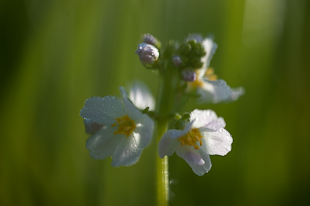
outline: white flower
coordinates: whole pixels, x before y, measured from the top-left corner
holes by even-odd
[[[210,62],[217,48],[217,44],[210,38],[205,38],[202,43],[206,51],[206,55],[202,58],[203,66],[201,69],[197,70],[197,79],[193,82],[188,82],[188,91],[192,90],[196,90],[200,97],[198,101],[201,103],[213,103],[228,102],[236,100],[242,95],[244,94],[244,89],[241,87],[235,88],[233,89],[229,87],[225,81],[221,79],[217,80],[217,76],[213,73],[213,69],[209,68]]]
[[[190,113],[190,123],[188,123],[184,130],[174,130],[176,129],[169,130],[165,133],[159,143],[159,157],[162,158],[166,155],[171,156],[174,152],[186,161],[195,173],[200,176],[208,172],[211,168],[211,163],[209,155],[219,155],[224,156],[230,151],[233,140],[231,136],[224,128],[226,124],[223,118],[219,117],[211,110],[197,110],[197,109]]]
[[[150,91],[147,86],[143,83],[139,81],[135,81],[131,86],[129,94],[129,97],[133,104],[138,108],[142,110],[143,110],[147,107],[149,107],[149,110],[154,111],[155,109],[155,101]]]
[[[120,91],[122,95],[124,103],[124,108],[118,99],[114,96],[98,97],[87,99],[83,108],[79,114],[85,119],[86,129],[89,128],[89,133],[95,132],[87,141],[86,146],[90,153],[90,156],[95,159],[103,159],[110,156],[112,157],[112,166],[116,167],[121,166],[129,166],[135,164],[139,159],[144,148],[148,146],[152,138],[154,126],[153,120],[150,119],[146,114],[142,114],[139,109],[136,108],[128,98],[126,92],[123,87],[119,87]],[[96,125],[101,125],[101,128],[97,129]]]

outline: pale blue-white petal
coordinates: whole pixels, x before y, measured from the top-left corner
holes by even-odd
[[[103,126],[97,133],[93,135],[88,139],[86,143],[86,147],[89,151],[90,152],[90,156],[95,159],[103,159],[105,158],[113,155],[116,149],[120,143],[123,137],[120,135],[116,135],[112,134],[116,131],[116,128],[108,126]]]
[[[203,86],[202,88],[198,88],[198,94],[201,96],[198,101],[200,103],[213,103],[228,102],[237,100],[240,96],[244,94],[244,90],[240,87],[235,89],[231,89],[224,80],[208,81],[210,80],[204,79],[203,82]]]
[[[200,149],[199,150],[195,150],[193,147],[187,146],[180,146],[176,151],[176,153],[187,162],[192,169],[194,173],[200,176],[204,175],[206,173],[210,170],[212,165],[210,160],[209,155]]]
[[[128,97],[128,95],[126,91],[123,87],[120,86],[119,89],[123,98],[124,105],[125,109],[125,111],[129,116],[132,120],[136,121],[137,119],[138,121],[142,114],[142,112],[140,110],[135,107]]]
[[[171,156],[175,151],[178,145],[180,145],[180,143],[178,140],[178,138],[186,134],[187,133],[182,130],[168,130],[162,137],[160,140],[158,145],[158,149],[159,157],[162,158],[167,155],[167,156]]]
[[[243,87],[236,87],[238,88],[233,88],[232,91],[231,97],[231,101],[233,101],[237,100],[240,96],[244,95],[245,91]]]
[[[139,148],[143,148],[147,147],[150,143],[153,136],[154,128],[154,123],[152,119],[147,115],[146,114],[142,114],[139,119],[135,121],[136,125],[136,129],[135,129],[133,134],[139,142],[138,145]]]
[[[211,110],[202,110],[196,109],[190,113],[190,121],[193,121],[193,127],[196,128],[204,127],[207,123],[208,124],[213,121],[217,119],[217,116],[215,112]]]
[[[85,104],[80,113],[80,116],[86,119],[88,119],[98,124],[105,125],[110,125],[114,123],[116,117],[120,117],[124,115],[124,110],[121,104],[117,98],[113,96],[107,96],[105,97],[93,97],[86,100]]]
[[[200,110],[196,109],[190,113],[190,121],[194,121],[193,126],[195,128],[199,128],[203,127],[208,129],[217,130],[226,126],[224,119],[221,117],[218,118],[215,112],[211,110]]]
[[[218,46],[217,45],[213,40],[212,38],[207,38],[203,40],[202,45],[204,46],[206,53],[206,55],[200,60],[203,62],[203,66],[201,70],[200,69],[199,74],[198,78],[201,79],[204,75],[208,68],[209,68],[210,62]]]
[[[85,128],[85,132],[88,134],[94,134],[100,130],[103,126],[103,125],[98,124],[89,119],[84,119]]]
[[[228,131],[222,128],[217,131],[211,132],[202,132],[202,136],[205,137],[202,139],[203,143],[201,149],[207,152],[208,154],[213,155],[219,155],[223,156],[227,154],[230,150],[231,152],[231,145],[233,141],[232,137],[231,136]]]
[[[221,117],[217,118],[217,119],[210,122],[203,127],[214,130],[220,130],[218,129],[222,128],[226,126],[226,124],[223,118]]]
[[[203,159],[205,163],[205,164],[201,166],[197,165],[191,165],[192,169],[193,169],[194,173],[200,176],[204,175],[206,173],[210,170],[212,166],[209,154],[208,154],[202,150],[200,148],[198,151],[201,156]]]
[[[150,91],[147,86],[143,83],[139,81],[135,81],[132,85],[130,89],[129,96],[130,99],[135,106],[140,109],[143,110],[147,107],[149,107],[149,110],[155,110],[155,100],[152,95]]]
[[[114,167],[125,166],[130,166],[136,163],[139,159],[143,150],[142,148],[139,148],[139,139],[136,139],[136,137],[132,135],[131,135],[128,137],[123,138],[112,157],[112,161],[111,165]]]
[[[177,147],[176,152],[177,155],[182,158],[189,164],[200,165],[204,165],[205,163],[201,156],[197,151],[197,150],[193,148],[193,146],[184,145],[182,146],[179,145],[179,147]]]

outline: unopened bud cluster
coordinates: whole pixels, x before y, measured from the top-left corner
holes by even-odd
[[[190,82],[195,81],[197,75],[195,71],[197,69],[202,68],[203,64],[202,59],[206,54],[206,52],[202,44],[202,38],[200,35],[192,36],[183,43],[173,41],[169,41],[165,49],[161,49],[161,43],[153,36],[149,34],[145,34],[143,37],[143,43],[139,44],[138,49],[136,52],[139,56],[141,62],[148,68],[157,69],[166,71],[168,69],[175,68],[178,72],[181,79],[185,81]]]

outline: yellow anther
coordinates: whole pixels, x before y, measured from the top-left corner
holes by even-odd
[[[218,78],[216,74],[214,74],[214,69],[210,67],[210,69],[209,67],[204,75],[208,80],[212,81],[216,81]]]
[[[199,131],[199,129],[195,128],[193,128],[183,136],[182,136],[178,139],[180,142],[182,147],[184,145],[194,146],[194,147],[197,151],[200,147],[196,144],[198,142],[201,147],[202,145],[202,141],[201,139],[203,138]]]
[[[118,130],[113,133],[114,135],[119,134],[123,134],[127,136],[125,137],[129,137],[131,133],[135,130],[136,126],[135,122],[127,115],[124,116],[120,118],[116,118],[116,121],[118,121],[110,126],[113,127],[117,125],[118,125]]]
[[[196,80],[192,82],[188,82],[188,87],[192,89],[201,88],[203,87],[203,81],[202,80],[197,78]]]
[[[201,141],[199,137],[198,136],[194,136],[195,140],[197,141]]]

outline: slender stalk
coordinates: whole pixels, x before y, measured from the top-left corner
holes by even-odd
[[[161,87],[159,95],[158,110],[159,117],[157,121],[157,146],[159,141],[163,134],[167,131],[169,119],[168,117],[171,111],[173,102],[173,74],[164,76],[160,86]],[[156,159],[157,167],[157,206],[168,206],[169,194],[169,186],[168,157],[166,156],[162,159],[157,156],[157,161]]]
[[[157,205],[160,206],[168,206],[169,196],[169,179],[168,174],[169,176],[168,167],[168,157],[166,156],[162,159],[158,157],[156,162],[157,164]]]

